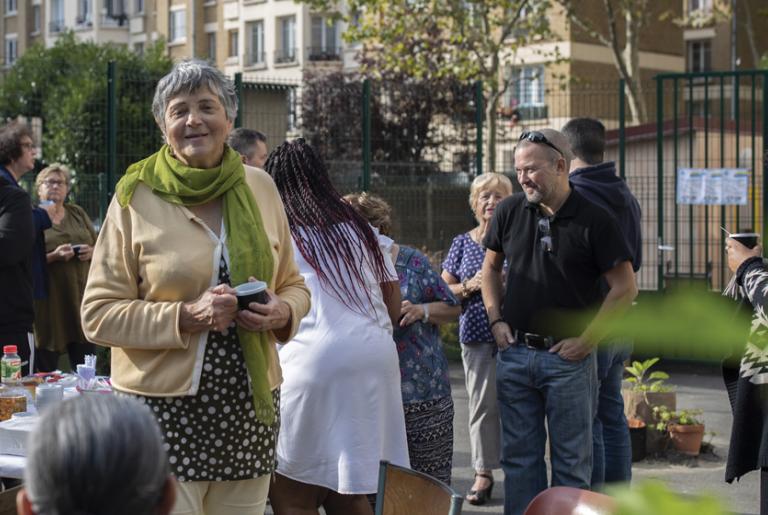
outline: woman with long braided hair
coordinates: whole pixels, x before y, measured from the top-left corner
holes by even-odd
[[[312,294],[312,306],[293,339],[278,349],[284,380],[281,390],[281,429],[278,441],[276,478],[270,489],[270,498],[276,515],[316,513],[321,504],[328,515],[372,514],[365,494],[376,492],[379,460],[384,459],[396,464],[409,466],[404,417],[400,396],[400,376],[397,352],[392,337],[393,324],[399,316],[400,294],[397,276],[390,256],[391,240],[379,237],[372,227],[344,201],[331,183],[326,168],[314,150],[302,139],[284,143],[272,152],[265,167],[274,180],[285,206],[299,270]]]

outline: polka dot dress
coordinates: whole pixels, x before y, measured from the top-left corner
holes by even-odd
[[[170,397],[140,397],[153,411],[164,434],[165,444],[172,470],[179,481],[226,481],[250,479],[272,473],[274,469],[274,453],[279,425],[279,389],[272,393],[278,419],[272,427],[263,425],[256,419],[246,365],[234,323],[222,333],[209,331],[198,393],[194,396]],[[219,271],[219,283],[230,283],[226,262],[222,259]]]

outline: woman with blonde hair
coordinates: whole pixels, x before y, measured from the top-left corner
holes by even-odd
[[[472,463],[475,470],[474,483],[466,497],[470,504],[481,505],[490,499],[493,486],[492,470],[499,467],[500,451],[500,422],[496,396],[495,355],[496,345],[489,326],[489,321],[482,301],[481,290],[481,268],[485,254],[482,242],[496,206],[513,192],[512,183],[506,176],[496,173],[486,173],[475,178],[470,187],[469,203],[478,225],[473,229],[454,238],[447,256],[442,265],[442,277],[456,297],[461,300],[462,310],[460,318],[459,337],[462,349],[462,358],[465,374],[465,382],[469,397],[469,426]]]
[[[59,356],[64,353],[68,354],[70,365],[74,371],[76,365],[84,362],[84,355],[93,353],[95,347],[85,339],[82,329],[79,312],[90,266],[90,262],[96,237],[92,222],[83,208],[71,202],[66,202],[70,190],[71,178],[69,170],[61,164],[53,164],[42,170],[36,178],[37,193],[41,202],[52,202],[49,213],[53,226],[44,232],[45,239],[47,270],[49,281],[49,296],[35,301],[36,368],[41,371],[52,371],[58,368]]]

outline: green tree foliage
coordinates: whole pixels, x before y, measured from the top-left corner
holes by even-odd
[[[160,136],[151,114],[151,98],[157,80],[169,71],[172,63],[165,55],[162,42],[148,48],[144,55],[138,55],[119,45],[97,45],[91,42],[79,42],[71,32],[61,36],[52,48],[34,45],[18,60],[0,84],[0,117],[7,119],[19,116],[41,118],[43,126],[43,158],[48,162],[64,162],[77,173],[91,174],[107,171],[107,66],[109,61],[117,61],[118,170],[123,171],[128,164],[149,154],[159,146]]]
[[[345,35],[347,41],[361,43],[362,73],[367,76],[387,80],[401,80],[405,77],[415,81],[432,82],[436,91],[441,81],[447,79],[467,83],[481,79],[485,86],[485,117],[487,126],[486,151],[490,171],[495,169],[496,124],[498,104],[510,83],[501,74],[502,65],[515,61],[517,50],[532,43],[544,41],[550,34],[546,12],[550,4],[549,0],[348,0],[348,14],[343,15],[351,24]],[[337,2],[330,0],[303,0],[318,11],[333,12]]]
[[[469,131],[473,128],[474,105],[471,85],[446,78],[427,82],[391,72],[387,78],[370,78],[371,88],[370,112],[371,116],[371,151],[374,162],[392,164],[393,170],[379,170],[387,175],[405,172],[415,175],[426,175],[434,171],[424,161],[434,160],[440,153],[459,148],[469,140]],[[358,162],[362,159],[362,129],[363,77],[355,73],[334,73],[305,74],[305,86],[302,98],[302,131],[310,142],[320,150],[326,160]],[[448,123],[454,129],[446,130]]]

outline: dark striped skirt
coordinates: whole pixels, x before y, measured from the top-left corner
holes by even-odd
[[[453,445],[453,428],[454,408],[452,397],[448,395],[439,399],[406,404],[404,406],[406,429],[411,469],[425,473],[450,485],[451,476]]]

